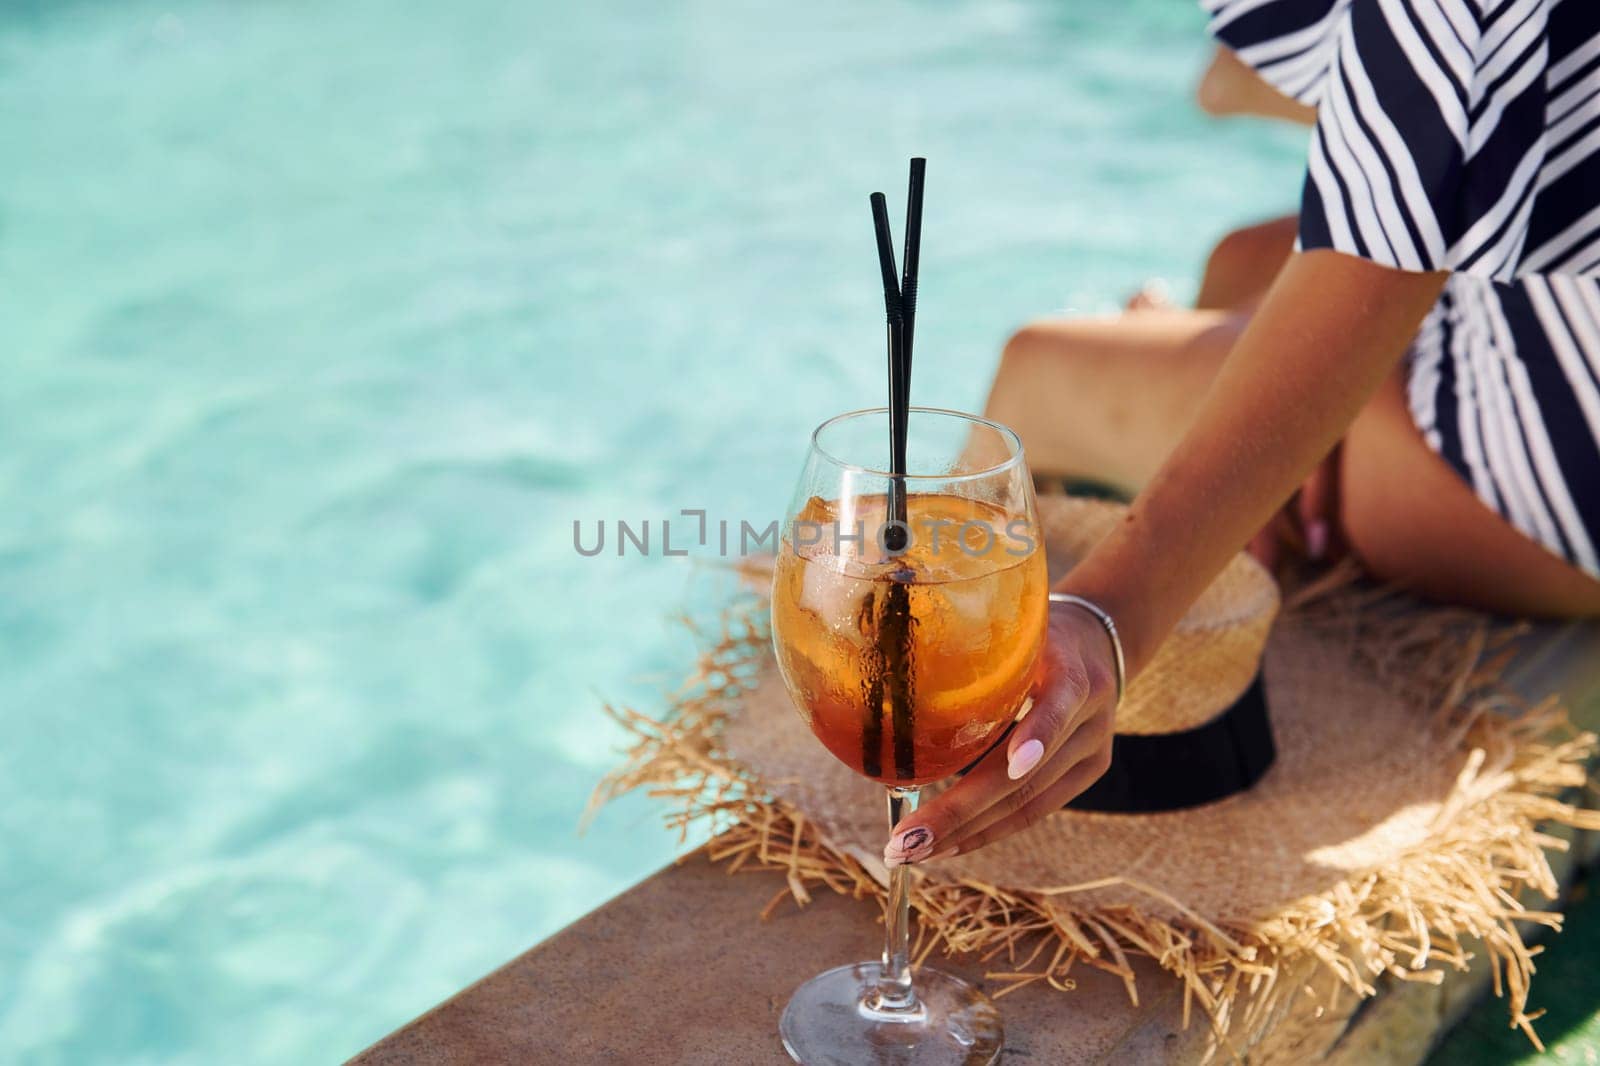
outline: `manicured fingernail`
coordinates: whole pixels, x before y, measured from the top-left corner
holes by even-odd
[[[897,833],[890,840],[884,851],[884,863],[890,867],[918,862],[929,857],[933,852],[934,833],[926,827],[917,826]]]
[[[1311,559],[1316,560],[1322,559],[1327,551],[1329,536],[1328,524],[1321,520],[1314,520],[1307,525],[1306,536],[1308,552]]]
[[[1011,753],[1008,762],[1008,775],[1010,779],[1015,780],[1020,778],[1036,766],[1044,753],[1044,747],[1038,739],[1031,739],[1021,745]]]

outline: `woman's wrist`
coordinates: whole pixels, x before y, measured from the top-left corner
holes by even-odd
[[[1137,534],[1125,523],[1102,541],[1088,556],[1052,587],[1052,592],[1082,597],[1099,607],[1113,621],[1120,643],[1126,677],[1136,676],[1164,634],[1152,633],[1160,614],[1159,593],[1150,580],[1159,570],[1150,560],[1141,560],[1138,546],[1130,542]]]
[[[1112,677],[1114,708],[1122,702],[1127,682],[1126,658],[1119,630],[1111,614],[1094,601],[1076,594],[1063,592],[1050,592],[1049,597],[1051,605],[1084,612],[1091,616],[1103,631],[1110,653],[1109,665]]]
[[[1075,664],[1074,673],[1085,687],[1079,697],[1110,709],[1120,697],[1118,684],[1119,674],[1115,648],[1106,628],[1092,611],[1076,604],[1057,601],[1049,603],[1048,626],[1050,641],[1063,649],[1071,649],[1065,658]],[[1047,667],[1041,677],[1050,673]]]

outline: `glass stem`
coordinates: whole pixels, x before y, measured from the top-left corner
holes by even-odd
[[[876,1008],[888,1011],[911,1011],[918,1007],[917,997],[912,986],[909,951],[909,914],[910,866],[902,864],[890,868],[885,920],[886,941],[883,956],[883,971],[879,986]],[[888,792],[888,812],[891,831],[907,815],[916,811],[919,793],[917,788],[889,787]]]

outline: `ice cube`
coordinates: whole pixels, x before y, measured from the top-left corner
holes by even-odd
[[[819,560],[804,565],[799,606],[836,632],[849,634],[854,638],[859,637],[859,621],[865,597],[870,593],[872,583],[855,578],[831,568]]]
[[[941,606],[965,626],[970,626],[974,632],[980,632],[993,620],[1003,616],[995,602],[995,594],[1002,586],[996,581],[955,581],[934,586],[936,593],[944,601]]]

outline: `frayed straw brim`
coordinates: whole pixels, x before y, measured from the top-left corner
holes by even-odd
[[[1566,845],[1542,831],[1551,824],[1600,829],[1600,816],[1562,801],[1561,793],[1582,784],[1595,737],[1573,731],[1555,700],[1522,707],[1496,682],[1503,663],[1484,621],[1461,612],[1426,610],[1349,584],[1291,601],[1268,643],[1264,669],[1279,759],[1254,790],[1205,807],[1150,816],[1063,812],[982,851],[922,867],[913,893],[923,952],[976,952],[992,963],[991,976],[1010,988],[1041,980],[1067,990],[1072,966],[1084,962],[1120,975],[1137,1003],[1130,954],[1148,955],[1185,983],[1185,1013],[1198,1002],[1220,1044],[1236,1051],[1258,1041],[1301,989],[1329,999],[1343,989],[1370,996],[1380,975],[1437,982],[1444,967],[1465,968],[1471,939],[1480,940],[1515,1023],[1536,1040],[1526,1008],[1532,961],[1517,922],[1559,927],[1559,915],[1524,906],[1531,890],[1553,899],[1557,888],[1544,851]],[[738,868],[782,869],[794,900],[804,903],[819,884],[840,892],[881,895],[882,792],[829,757],[794,712],[770,659],[763,604],[725,617],[723,633],[664,719],[613,711],[637,738],[627,763],[601,786],[597,799],[643,786],[673,803],[667,820],[682,831],[703,820],[716,832],[711,855]]]

